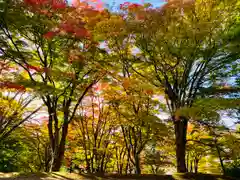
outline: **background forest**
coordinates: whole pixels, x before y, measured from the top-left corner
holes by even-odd
[[[165,174],[194,172],[223,174],[236,177],[240,177],[240,98],[240,63],[239,59],[240,51],[240,10],[240,0],[169,0],[157,8],[148,3],[136,3],[126,2],[115,8],[96,0],[67,2],[63,0],[0,0],[0,172],[44,172],[63,171],[79,173],[156,174]]]

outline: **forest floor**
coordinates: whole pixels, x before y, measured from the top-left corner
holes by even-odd
[[[100,180],[109,179],[107,180],[113,179],[117,180],[118,179],[132,180],[136,179],[149,180],[235,180],[234,178],[226,177],[221,176],[223,175],[207,174],[193,174],[189,173],[185,174],[165,175],[143,175],[139,176],[133,175],[122,176],[118,175],[106,175],[106,176],[88,175],[84,174],[80,175],[71,173],[57,172],[49,174],[45,173],[26,174],[12,173],[0,173],[0,180]]]

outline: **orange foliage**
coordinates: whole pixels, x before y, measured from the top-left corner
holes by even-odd
[[[75,36],[80,38],[83,37],[90,37],[90,32],[84,28],[77,28],[74,33]]]
[[[126,89],[128,89],[130,85],[130,83],[129,79],[125,79],[122,84],[122,86]]]
[[[139,20],[144,20],[145,18],[144,14],[140,13],[139,12],[136,16],[136,19]]]
[[[188,123],[187,131],[190,132],[193,130],[194,126],[190,123]]]
[[[99,83],[93,87],[93,91],[96,92],[97,92],[108,89],[109,87],[109,83],[105,82],[101,82]]]
[[[34,70],[38,72],[42,72],[44,70],[42,68],[35,66],[30,65],[26,65],[27,68],[31,70]]]
[[[88,8],[92,9],[103,10],[104,6],[104,3],[100,0],[72,0],[72,6],[78,8]]]
[[[144,92],[149,95],[153,95],[153,90],[151,89],[149,89]]]
[[[17,83],[8,82],[4,82],[0,84],[0,87],[3,88],[13,89],[21,91],[25,91],[26,88],[22,85],[16,84]]]

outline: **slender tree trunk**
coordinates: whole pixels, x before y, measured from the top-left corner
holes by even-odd
[[[225,171],[225,169],[222,157],[220,151],[220,150],[216,142],[215,143],[215,144],[217,152],[219,159],[222,170],[224,175],[226,174]]]
[[[189,171],[189,153],[187,153],[186,163],[186,167],[188,173]]]
[[[104,168],[105,164],[105,160],[106,152],[104,152],[104,153],[101,160],[100,171],[102,174],[105,170]]]
[[[194,166],[194,172],[197,173],[198,173],[198,167],[199,159],[195,159]]]
[[[50,168],[51,154],[49,154],[51,150],[51,146],[50,145],[46,145],[45,148],[45,155],[44,160],[45,158],[44,162],[45,160],[45,165],[43,166],[45,166],[44,170],[46,171],[44,172],[49,172],[50,170],[49,171]]]
[[[140,154],[136,154],[135,157],[135,173],[139,175],[141,174],[140,162],[139,155]]]
[[[193,172],[193,164],[191,159],[190,164],[190,172]]]
[[[186,143],[187,125],[188,121],[184,118],[180,118],[182,119],[176,120],[174,117],[175,129],[175,134],[176,150],[177,168],[177,172],[179,172],[183,173],[187,172],[185,159],[186,147]]]
[[[128,174],[128,170],[130,169],[130,153],[128,151],[127,162],[125,170],[125,174]]]
[[[94,173],[94,154],[92,154],[90,162],[91,162],[91,173]]]

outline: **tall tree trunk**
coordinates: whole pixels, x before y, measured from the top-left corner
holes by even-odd
[[[192,174],[193,170],[193,163],[191,159],[190,164],[190,171]]]
[[[134,156],[135,160],[135,173],[137,174],[141,174],[140,162],[139,155],[140,154],[135,154],[135,158]]]
[[[59,171],[61,167],[63,158],[64,158],[65,148],[66,141],[68,130],[68,123],[64,123],[63,127],[62,128],[62,135],[60,143],[58,147],[56,155],[54,159],[53,166],[52,170],[55,171]]]
[[[128,170],[130,169],[130,153],[128,151],[127,155],[128,153],[127,158],[127,162],[125,170],[125,174],[128,174]]]
[[[194,172],[197,173],[198,173],[198,167],[199,159],[195,159],[194,164]]]
[[[104,168],[105,164],[105,160],[106,152],[104,152],[104,154],[102,156],[100,167],[100,172],[102,173],[106,170]]]
[[[177,120],[174,118],[175,130],[175,134],[176,152],[177,168],[177,172],[183,173],[187,172],[186,164],[185,159],[186,148],[186,144],[187,126],[188,121],[184,118],[180,118],[182,119]]]

